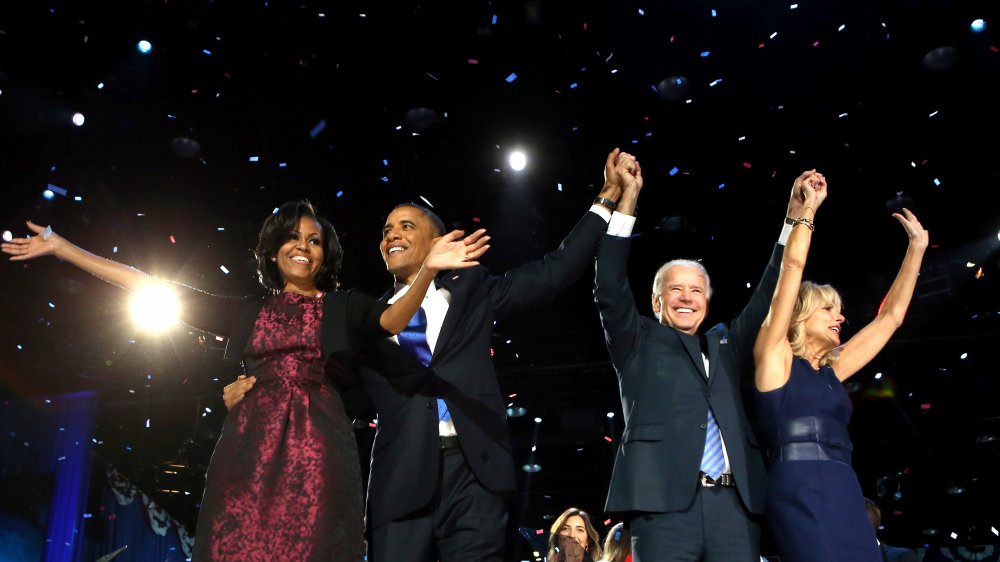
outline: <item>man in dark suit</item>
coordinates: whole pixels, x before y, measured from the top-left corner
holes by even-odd
[[[916,550],[891,546],[884,543],[877,538],[882,555],[883,562],[919,562],[920,558]],[[881,510],[877,504],[869,498],[865,497],[865,501],[866,513],[877,534],[881,526]]]
[[[497,276],[480,266],[442,274],[427,292],[419,316],[424,348],[422,357],[401,346],[411,339],[394,337],[371,344],[362,351],[367,364],[361,368],[361,380],[379,418],[372,450],[367,499],[366,533],[369,539],[369,560],[376,562],[460,562],[501,560],[504,553],[508,495],[517,487],[503,400],[491,357],[491,339],[494,321],[553,301],[560,291],[577,281],[590,264],[622,190],[609,179],[616,177],[615,167],[635,158],[616,149],[608,157],[605,169],[606,182],[593,205],[558,248],[540,259]],[[379,250],[396,285],[383,299],[390,303],[404,294],[436,237],[444,234],[444,225],[434,213],[420,205],[409,203],[394,208],[385,221]],[[253,383],[247,378],[226,388],[227,407],[233,405]]]
[[[620,388],[625,427],[613,470],[606,510],[621,514],[631,525],[634,561],[759,561],[760,526],[765,479],[763,458],[740,397],[741,379],[752,355],[755,337],[767,313],[777,279],[784,242],[791,230],[787,220],[769,263],[748,304],[730,326],[720,324],[700,333],[712,291],[708,274],[700,263],[683,259],[665,263],[655,276],[652,293],[653,319],[640,315],[628,282],[627,265],[635,203],[643,183],[638,163],[619,180],[625,189],[608,234],[602,239],[596,262],[595,298]],[[792,192],[786,217],[798,217],[803,204]],[[627,229],[613,229],[620,215],[628,216]]]

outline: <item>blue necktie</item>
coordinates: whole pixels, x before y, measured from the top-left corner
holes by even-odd
[[[701,463],[701,470],[715,481],[722,473],[725,467],[725,460],[723,452],[721,433],[710,406],[708,410],[706,436],[703,457]]]
[[[426,339],[427,319],[425,310],[421,307],[411,319],[406,327],[397,337],[400,347],[409,353],[425,366],[430,364],[432,354]],[[439,420],[450,421],[451,417],[446,404],[443,399],[437,398]]]

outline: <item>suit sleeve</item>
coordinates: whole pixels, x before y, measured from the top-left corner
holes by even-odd
[[[739,357],[746,359],[752,351],[755,340],[761,326],[769,310],[778,279],[784,246],[776,243],[770,260],[761,278],[748,303],[733,322],[730,332],[730,345],[734,345]]]
[[[351,323],[350,328],[359,332],[363,339],[370,340],[384,339],[392,336],[392,334],[383,329],[380,323],[381,315],[390,306],[374,299],[368,295],[359,291],[353,290],[349,292],[349,316]]]
[[[236,318],[240,307],[247,299],[243,297],[226,297],[214,295],[179,283],[173,283],[172,287],[177,290],[180,306],[180,321],[196,329],[225,337],[230,337],[233,327],[233,319]]]
[[[487,291],[497,317],[501,318],[519,311],[548,303],[554,300],[560,292],[578,280],[592,261],[600,236],[608,229],[605,220],[595,213],[588,211],[557,249],[545,255],[542,259],[525,264],[509,271],[505,275],[489,277],[487,281]]]
[[[629,282],[626,268],[631,242],[631,238],[605,235],[602,239],[597,252],[594,295],[612,361],[619,373],[623,371],[637,346],[640,332],[640,318]]]

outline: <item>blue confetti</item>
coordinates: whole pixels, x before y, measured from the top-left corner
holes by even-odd
[[[259,156],[252,156],[248,158],[250,162],[258,162],[259,160]]]
[[[577,88],[578,84],[574,82],[575,83],[571,83],[569,86],[570,89],[574,89]]]
[[[494,14],[492,17],[491,23],[492,25],[496,25],[498,20],[498,16]]]
[[[510,73],[505,80],[506,82],[511,83],[515,80],[516,80],[517,77],[516,73]]]
[[[344,194],[345,193],[341,190],[336,193],[336,197],[339,198],[343,196]]]
[[[710,51],[704,51],[700,53],[701,58],[706,58],[710,56]]]
[[[675,166],[669,171],[669,175],[672,176],[676,175],[679,171],[679,168]]]
[[[326,128],[327,124],[325,119],[321,119],[310,131],[309,136],[314,139]]]

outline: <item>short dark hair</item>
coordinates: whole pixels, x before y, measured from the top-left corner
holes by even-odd
[[[343,251],[333,225],[326,219],[319,215],[314,205],[307,200],[285,202],[265,219],[261,227],[255,252],[258,280],[264,287],[274,292],[281,292],[285,286],[285,282],[277,265],[271,258],[275,256],[280,248],[287,240],[288,235],[297,228],[300,220],[303,216],[314,219],[320,226],[324,253],[324,259],[315,279],[316,287],[323,291],[336,290],[339,285],[338,277],[343,257]]]
[[[417,209],[423,213],[425,217],[429,220],[436,231],[434,236],[441,236],[445,234],[445,226],[440,217],[427,207],[423,205],[411,202],[406,202],[396,205],[391,211],[404,207],[409,207]]]

